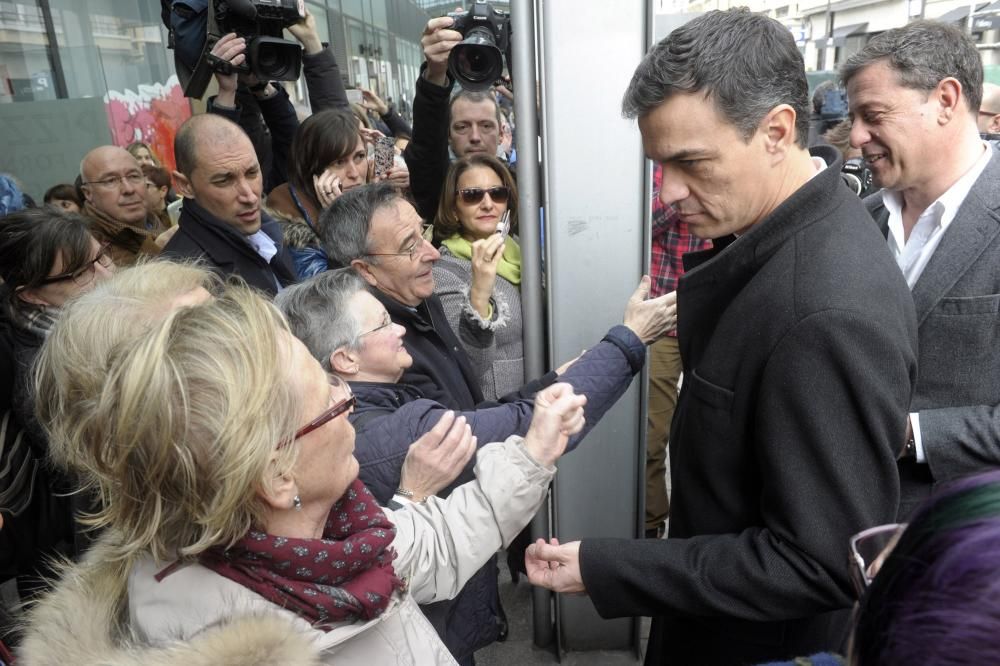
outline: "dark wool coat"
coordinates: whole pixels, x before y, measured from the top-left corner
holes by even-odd
[[[238,275],[250,285],[272,297],[277,293],[279,281],[283,287],[296,282],[296,275],[291,257],[283,243],[280,227],[277,222],[262,214],[261,230],[273,239],[278,247],[278,252],[268,264],[245,239],[242,234],[205,211],[194,199],[185,199],[178,230],[163,249],[163,256],[168,258],[189,259],[200,259],[211,269],[223,276]]]
[[[741,237],[716,243],[715,249],[687,256],[678,294],[679,342],[686,374],[669,440],[674,494],[666,540],[584,540],[580,552],[581,575],[601,616],[653,616],[646,664],[745,664],[840,649],[853,599],[846,563],[850,536],[869,527],[894,521],[900,492],[895,459],[904,442],[906,414],[916,377],[916,319],[905,281],[863,205],[840,181],[840,160],[831,148],[812,149],[830,164]]]

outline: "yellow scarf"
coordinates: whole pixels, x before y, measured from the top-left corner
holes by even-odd
[[[512,237],[508,236],[505,242],[502,256],[498,265],[497,274],[513,284],[519,286],[521,277],[521,253],[518,243]],[[472,257],[471,242],[456,234],[441,242],[453,255],[471,261]]]

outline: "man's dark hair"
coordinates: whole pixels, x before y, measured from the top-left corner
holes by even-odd
[[[900,86],[930,93],[944,78],[952,77],[959,81],[971,113],[976,114],[981,106],[983,85],[983,69],[981,57],[974,43],[964,32],[951,25],[935,21],[919,20],[902,27],[889,30],[875,37],[860,51],[850,57],[841,69],[840,76],[844,86],[863,69],[877,62],[884,62],[895,72]]]
[[[380,208],[392,206],[401,198],[395,187],[389,183],[384,181],[378,183],[363,185],[349,190],[336,198],[332,204],[322,212],[319,219],[318,234],[331,267],[350,267],[352,259],[366,258],[369,263],[375,263],[375,258],[368,258],[369,246],[369,234],[373,216]]]
[[[622,103],[623,115],[628,118],[637,118],[647,115],[676,93],[702,93],[711,99],[719,111],[741,134],[747,143],[751,140],[764,116],[781,103],[790,105],[796,113],[796,142],[801,147],[806,147],[808,132],[808,84],[801,55],[788,29],[773,19],[740,8],[724,11],[711,11],[674,30],[645,56],[634,74]]]

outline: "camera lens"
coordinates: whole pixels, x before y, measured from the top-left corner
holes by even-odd
[[[449,68],[452,75],[467,91],[482,91],[488,89],[497,78],[502,74],[503,66],[502,54],[496,46],[492,36],[489,31],[482,29],[472,29],[467,35],[466,39],[454,47],[449,58]]]
[[[301,48],[298,44],[281,39],[266,37],[254,37],[248,44],[248,59],[252,72],[261,80],[294,80],[298,78],[301,67]]]

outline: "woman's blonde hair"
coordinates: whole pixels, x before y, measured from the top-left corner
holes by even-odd
[[[264,519],[264,507],[257,494],[276,476],[291,471],[297,446],[277,447],[293,433],[300,417],[287,370],[291,338],[280,312],[244,285],[221,285],[201,268],[155,263],[120,272],[111,282],[71,304],[42,348],[36,371],[38,415],[49,435],[54,458],[78,472],[86,486],[95,490],[102,506],[87,522],[115,532],[116,557],[128,559],[149,551],[159,562],[196,555],[215,545],[228,547]],[[215,296],[197,305],[177,308],[172,301],[198,286],[214,286]],[[172,288],[154,280],[171,274],[176,278]]]
[[[494,171],[509,190],[507,205],[510,212],[511,234],[517,231],[517,191],[515,182],[510,172],[499,159],[488,154],[475,153],[454,161],[451,165],[445,180],[434,224],[434,236],[436,241],[444,240],[461,231],[462,227],[458,214],[457,199],[459,190],[458,182],[462,174],[474,167],[485,167]]]

